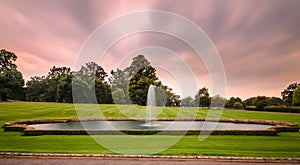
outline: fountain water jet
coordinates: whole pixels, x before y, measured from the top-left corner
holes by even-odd
[[[145,123],[149,126],[152,126],[153,125],[152,120],[152,111],[154,107],[155,109],[156,103],[155,88],[153,85],[150,85],[148,89],[147,100],[147,114],[148,118],[146,122],[148,123]]]

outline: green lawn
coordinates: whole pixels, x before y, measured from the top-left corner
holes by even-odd
[[[157,154],[170,155],[215,155],[238,156],[292,157],[300,157],[300,133],[280,133],[279,136],[269,137],[271,136],[209,136],[204,142],[198,141],[198,136],[184,136],[180,141],[170,148]],[[94,153],[113,154],[113,152],[108,150],[97,143],[89,136],[77,136],[73,135],[69,136],[54,135],[48,136],[23,136],[18,132],[5,132],[1,128],[0,135],[0,152],[32,152],[55,153]],[[68,118],[76,118],[77,115],[73,104],[51,103],[12,102],[14,103],[0,103],[0,125],[8,121],[35,119]],[[224,110],[221,118],[251,119],[275,120],[293,122],[300,125],[300,114],[261,112]],[[99,105],[105,117],[124,118],[125,116],[116,109],[115,105]],[[176,117],[179,110],[178,108],[166,108],[160,113],[159,117]],[[131,115],[138,117],[145,112],[145,107],[138,107],[138,109],[132,109],[124,106],[125,111]],[[194,108],[184,109],[184,113],[196,112],[198,117],[206,117],[208,111]],[[94,111],[86,109],[85,116],[90,118],[97,116]],[[160,138],[174,138],[174,136],[162,136],[153,140],[159,144]],[[133,140],[128,137],[124,136],[114,136],[123,140]],[[108,139],[112,137],[108,135],[104,136],[99,136],[99,138]],[[142,139],[147,137],[140,136]]]

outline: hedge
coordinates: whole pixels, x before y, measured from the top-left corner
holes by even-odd
[[[296,113],[300,113],[300,106],[267,106],[263,109],[266,111],[277,112],[287,112]]]
[[[276,112],[283,112],[296,113],[300,113],[300,106],[267,106],[263,108],[265,109],[257,109],[256,106],[247,106],[246,105],[245,110],[261,111]]]
[[[247,106],[246,105],[245,110],[252,110],[256,111],[259,110],[255,107],[257,106]]]

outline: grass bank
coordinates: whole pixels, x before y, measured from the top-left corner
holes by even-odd
[[[280,133],[279,136],[272,137],[266,136],[210,136],[204,141],[199,141],[197,136],[184,136],[180,141],[170,148],[157,154],[160,155],[206,155],[241,156],[290,157],[300,157],[300,133]],[[57,136],[54,135],[26,137],[17,132],[5,132],[1,128],[0,135],[0,152],[15,152],[60,153],[88,153],[112,154],[114,153],[99,145],[90,137],[84,135],[80,136],[67,136],[63,135]],[[13,102],[15,103],[8,103],[0,104],[0,125],[2,126],[4,122],[11,121],[37,119],[48,119],[71,118],[77,118],[74,104],[49,103]],[[274,120],[292,122],[300,125],[300,114],[294,114],[284,113],[262,112],[224,110],[222,114],[222,118],[246,119],[269,120]],[[118,111],[114,105],[99,105],[99,106],[105,117],[118,118],[123,118],[127,116]],[[165,108],[158,117],[164,118],[171,117],[176,117],[179,110],[178,108]],[[138,117],[143,115],[145,107],[140,107],[133,109],[124,106],[126,113]],[[185,113],[193,112],[197,113],[197,117],[202,118],[207,116],[208,110],[192,108],[187,108]],[[85,117],[92,118],[97,116],[97,112],[87,109],[84,113]],[[129,137],[119,136],[119,139],[131,141]],[[100,138],[111,138],[107,135]],[[164,136],[164,138],[172,138],[172,136]],[[159,142],[159,138],[156,140]]]

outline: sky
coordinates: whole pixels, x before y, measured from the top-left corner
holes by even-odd
[[[89,0],[0,0],[0,48],[14,52],[18,57],[16,63],[23,76],[27,80],[32,76],[46,75],[52,66],[67,66],[75,69],[80,52],[91,35],[107,23],[115,19],[130,13],[151,10],[167,11],[184,17],[194,23],[206,33],[218,52],[222,62],[226,79],[226,97],[240,97],[244,99],[260,95],[281,97],[279,93],[290,84],[294,82],[300,82],[300,29],[300,0],[294,0],[194,0],[187,0],[183,1],[175,0],[113,0],[109,1]],[[187,84],[181,85],[182,81],[189,82],[192,75],[198,87],[214,88],[205,61],[187,44],[181,40],[167,34],[152,32],[140,32],[125,37],[117,41],[106,53],[101,60],[97,61],[107,72],[130,65],[131,59],[138,54],[144,54],[151,64],[155,66],[160,80],[174,89],[180,95],[186,88]],[[183,26],[166,21],[160,22],[172,29],[179,29]],[[120,31],[126,29],[126,25],[116,29]],[[197,92],[190,90],[188,94],[192,96]],[[104,44],[106,39],[100,40],[99,45]],[[194,74],[187,74],[187,68]],[[188,35],[192,35],[182,29],[181,30]],[[107,35],[114,35],[113,31]],[[128,22],[128,26],[133,23]]]

